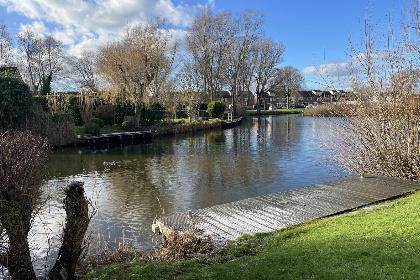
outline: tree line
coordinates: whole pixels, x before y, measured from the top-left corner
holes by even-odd
[[[175,32],[164,19],[158,18],[134,25],[128,24],[121,39],[109,43],[97,50],[84,51],[79,58],[70,56],[62,42],[50,35],[45,37],[38,34],[30,27],[25,27],[18,35],[17,46],[21,54],[19,59],[13,56],[14,43],[4,21],[0,21],[0,61],[3,66],[10,66],[14,61],[35,95],[47,95],[51,93],[51,83],[72,77],[65,83],[76,84],[81,88],[88,88],[92,93],[101,95],[113,104],[129,104],[134,106],[137,113],[150,104],[159,103],[167,110],[174,111],[181,106],[193,120],[197,118],[199,105],[219,99],[221,91],[230,91],[232,99],[232,111],[238,113],[245,109],[251,92],[257,93],[258,105],[270,90],[272,93],[290,96],[291,92],[302,88],[304,81],[300,71],[290,66],[278,68],[283,59],[286,47],[283,43],[265,35],[263,27],[264,15],[259,11],[249,10],[233,15],[229,10],[216,14],[210,6],[204,6],[196,16],[192,25],[187,31],[184,44],[178,39]]]

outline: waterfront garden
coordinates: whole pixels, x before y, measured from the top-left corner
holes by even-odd
[[[1,264],[13,279],[36,279],[38,274],[51,279],[74,279],[76,274],[83,279],[303,279],[387,279],[418,279],[419,232],[417,211],[420,201],[419,193],[342,216],[315,220],[270,233],[244,236],[222,248],[215,248],[201,232],[177,233],[163,241],[161,247],[144,252],[141,247],[151,239],[151,235],[127,236],[136,232],[151,231],[146,226],[159,214],[185,211],[303,186],[331,178],[326,173],[326,166],[338,166],[353,175],[374,174],[409,180],[420,180],[420,106],[418,91],[420,60],[417,53],[418,39],[406,26],[419,30],[417,5],[408,11],[413,15],[397,33],[387,29],[380,35],[367,19],[361,44],[350,41],[353,61],[350,85],[354,96],[353,100],[341,100],[340,104],[307,109],[304,114],[323,118],[313,119],[284,113],[300,113],[301,109],[260,112],[260,101],[268,95],[269,80],[280,82],[272,85],[288,97],[302,83],[288,84],[291,78],[275,67],[282,59],[285,45],[266,37],[262,31],[262,16],[257,12],[248,10],[233,20],[228,12],[216,14],[208,7],[203,9],[192,26],[187,41],[191,57],[171,80],[176,46],[169,45],[171,34],[164,21],[159,19],[127,28],[127,36],[105,46],[95,59],[98,72],[103,79],[102,84],[88,79],[83,81],[88,90],[73,94],[55,94],[49,88],[56,69],[50,69],[27,85],[14,68],[5,69],[0,76],[1,103],[0,178]],[[94,150],[85,149],[52,151],[51,147],[69,146],[79,141],[77,135],[95,136],[104,133],[135,131],[150,130],[162,135],[179,134],[144,145],[132,145]],[[220,129],[225,110],[223,102],[217,101],[222,88],[231,88],[231,113],[243,116],[252,115],[244,125],[228,131]],[[200,31],[207,21],[216,28],[226,23],[239,33],[218,34],[210,46],[198,46],[204,36]],[[257,112],[247,110],[252,80],[256,85]],[[38,241],[37,259],[45,262],[38,268],[32,260],[28,238]],[[31,34],[22,32],[20,42],[31,40]],[[203,56],[200,47],[216,46]],[[210,105],[208,110],[199,110],[203,100]],[[96,248],[86,237],[97,236]],[[40,60],[28,57],[29,67]],[[315,156],[323,157],[325,164],[315,160]],[[63,236],[59,241],[50,236],[56,234]],[[396,40],[375,40],[375,36]],[[181,137],[181,132],[195,132]],[[268,50],[266,58],[260,49]],[[39,221],[38,216],[51,218]],[[260,69],[253,74],[248,69]],[[246,25],[234,25],[246,21]]]

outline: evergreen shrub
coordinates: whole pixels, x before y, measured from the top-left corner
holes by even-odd
[[[41,109],[41,111],[46,112],[48,112],[49,111],[48,106],[48,100],[46,96],[34,96],[35,106]]]
[[[23,129],[28,119],[33,115],[34,109],[34,100],[29,86],[19,77],[7,75],[0,75],[0,130],[15,129]]]
[[[135,114],[135,110],[134,106],[130,105],[119,105],[115,107],[115,124],[121,125],[124,121],[124,117],[127,116],[134,116]]]
[[[181,119],[186,119],[188,118],[188,114],[184,111],[186,110],[179,110],[181,111],[177,111],[176,114],[176,118]]]
[[[135,123],[126,121],[122,123],[122,127],[123,131],[129,132],[136,131],[137,129],[137,127]]]
[[[207,112],[209,113],[211,117],[216,118],[220,118],[224,113],[226,108],[225,104],[219,101],[213,101],[208,104]]]
[[[165,111],[163,107],[158,103],[156,103],[154,104],[148,108],[144,107],[141,111],[140,120],[140,124],[145,125],[152,125],[165,119]]]
[[[99,135],[100,133],[100,129],[101,129],[99,125],[95,122],[90,122],[84,125],[84,129],[86,134]]]
[[[100,105],[96,108],[95,112],[95,116],[100,119],[103,120],[105,125],[113,125],[117,122],[115,122],[116,116],[116,106],[112,105]],[[120,124],[121,124],[121,122],[117,123]]]
[[[104,121],[102,119],[98,118],[94,118],[89,122],[92,122],[97,123],[100,128],[103,128],[105,125]]]

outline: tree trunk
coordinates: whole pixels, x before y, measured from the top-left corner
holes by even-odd
[[[257,92],[257,115],[260,115],[261,113],[260,107],[261,105],[261,93]]]
[[[1,221],[2,225],[6,231],[9,241],[9,249],[2,259],[2,265],[7,267],[11,279],[25,280],[36,279],[35,273],[32,264],[27,236],[30,228],[31,211],[32,207],[24,208],[25,204],[28,205],[28,201],[21,201],[22,196],[16,196],[10,193],[6,195],[2,195],[3,204],[4,209],[8,209],[1,215]]]
[[[66,191],[66,197],[64,203],[67,216],[62,245],[59,251],[58,257],[54,266],[49,273],[48,276],[50,280],[68,280],[75,279],[75,271],[78,260],[82,252],[82,244],[89,222],[88,207],[88,203],[84,196],[84,192],[83,183],[75,182],[70,185]]]
[[[24,280],[32,280],[37,279],[32,264],[27,236],[23,230],[23,226],[19,225],[13,225],[11,230],[10,223],[6,229],[8,233],[9,241],[9,246],[8,263],[7,267],[11,279]]]

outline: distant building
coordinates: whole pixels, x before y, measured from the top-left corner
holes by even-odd
[[[248,91],[244,91],[239,93],[239,97],[236,101],[237,107],[241,107],[245,108],[250,109],[253,107],[254,103],[254,95],[252,92]],[[217,95],[219,100],[225,104],[227,109],[231,109],[233,101],[232,98],[232,92],[230,91],[219,91]]]
[[[301,91],[298,91],[290,94],[290,105],[292,108],[297,107],[304,107],[328,103],[336,103],[351,100],[351,96],[349,93],[342,90],[330,90],[326,91],[314,90],[305,90]],[[272,110],[276,109],[287,108],[287,103],[286,96],[283,94],[276,93],[272,91],[267,91],[265,98],[263,98],[261,106]],[[255,104],[257,98],[255,94],[254,99]]]

